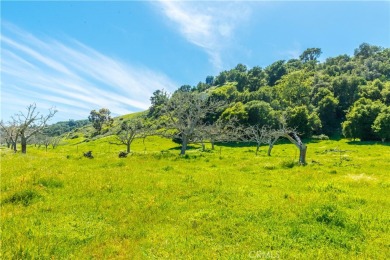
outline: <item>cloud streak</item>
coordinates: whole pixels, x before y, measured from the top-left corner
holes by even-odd
[[[61,120],[86,118],[91,110],[106,107],[110,109],[114,115],[119,115],[147,109],[149,105],[149,99],[155,89],[173,90],[177,87],[175,83],[163,74],[156,72],[144,67],[135,67],[118,59],[110,57],[99,52],[88,46],[73,39],[66,39],[62,41],[48,37],[39,38],[11,24],[4,22],[1,38],[2,47],[1,52],[1,100],[2,119],[6,119],[33,102],[44,109],[55,106],[59,112],[56,119]]]
[[[164,15],[177,26],[178,30],[187,41],[201,48],[208,54],[210,61],[216,69],[223,69],[223,52],[227,50],[233,38],[235,31],[239,24],[249,17],[251,12],[248,3],[238,2],[226,2],[222,5],[217,2],[187,2],[159,0],[158,3]]]

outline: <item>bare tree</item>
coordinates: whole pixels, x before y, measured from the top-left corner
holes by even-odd
[[[61,137],[59,136],[55,136],[57,137],[51,137],[50,139],[50,143],[53,149],[54,149],[59,145],[61,141]]]
[[[195,140],[201,142],[204,151],[204,142],[211,142],[211,149],[214,150],[216,142],[228,142],[237,141],[241,140],[242,133],[241,128],[238,124],[238,121],[235,117],[227,121],[222,120],[218,120],[211,124],[204,124],[199,126],[197,131],[195,134]]]
[[[6,124],[2,121],[0,121],[1,134],[4,138],[7,144],[7,147],[13,149],[15,153],[17,150],[17,143],[20,136],[20,133],[16,124],[15,120],[12,121],[7,124]]]
[[[306,156],[307,148],[306,144],[303,143],[300,138],[294,130],[293,132],[287,133],[283,136],[286,138],[291,142],[298,148],[300,153],[299,158],[299,163],[303,165],[306,165]]]
[[[51,145],[52,149],[55,149],[59,144],[61,140],[61,138],[60,136],[52,137],[42,134],[38,134],[33,138],[33,142],[35,143],[36,146],[37,144],[39,149],[42,144],[44,146],[46,151],[47,151],[49,146]]]
[[[268,129],[266,134],[265,137],[265,143],[268,144],[269,147],[267,153],[268,156],[271,156],[271,153],[274,145],[285,132],[283,129],[285,128],[277,130],[272,129]]]
[[[16,125],[21,141],[22,153],[27,153],[27,143],[30,138],[36,134],[41,132],[47,126],[47,122],[56,114],[57,110],[49,109],[49,115],[42,115],[40,112],[36,111],[36,103],[30,105],[26,108],[27,112],[25,113],[21,112],[12,117]]]
[[[244,129],[243,138],[244,141],[256,142],[256,157],[258,154],[259,149],[261,145],[261,144],[268,143],[269,136],[270,132],[268,128],[265,126],[261,126],[257,124],[255,125],[251,125]]]
[[[122,122],[120,129],[117,134],[116,137],[118,141],[122,144],[126,145],[127,151],[127,153],[130,153],[130,148],[132,143],[135,139],[142,138],[146,138],[147,136],[152,134],[151,128],[150,126],[146,124],[145,120],[141,118],[135,118],[127,121]]]
[[[267,139],[269,145],[268,154],[270,157],[273,146],[278,139],[282,137],[286,138],[298,148],[300,153],[299,158],[299,163],[303,165],[306,165],[306,156],[307,148],[306,144],[303,143],[298,135],[297,131],[292,129],[287,128],[283,128],[276,130],[269,129],[267,134],[266,135],[266,141]]]
[[[189,92],[179,91],[172,95],[172,96],[164,106],[163,110],[166,120],[164,126],[166,130],[165,135],[167,136],[171,135],[181,139],[181,150],[180,154],[184,155],[186,151],[188,143],[193,139],[195,139],[195,134],[200,133],[200,128],[205,125],[203,122],[207,115],[214,112],[223,103],[210,100],[206,93]]]
[[[11,142],[8,137],[7,135],[1,127],[0,128],[0,144],[2,145],[4,144],[8,147],[6,148],[10,148],[11,146]]]
[[[48,149],[48,147],[51,143],[52,139],[51,141],[52,138],[46,135],[42,135],[39,140],[39,144],[42,144],[44,145],[45,149],[46,153]],[[37,146],[39,147],[41,145]]]
[[[306,155],[307,147],[301,140],[297,133],[294,129],[287,128],[283,126],[279,129],[273,129],[267,126],[252,125],[244,129],[243,140],[246,141],[256,142],[256,155],[258,154],[259,148],[261,144],[268,144],[268,151],[267,153],[270,157],[274,145],[279,139],[283,137],[288,139],[291,142],[298,148],[300,152],[299,163],[305,166],[306,162]]]

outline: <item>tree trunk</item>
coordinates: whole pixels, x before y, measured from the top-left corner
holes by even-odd
[[[185,154],[187,147],[188,141],[188,137],[184,135],[182,137],[182,142],[181,153],[179,154],[183,155]]]
[[[23,136],[22,135],[21,140],[22,153],[26,154],[27,150],[27,139]]]
[[[214,150],[215,149],[214,145],[214,141],[212,139],[211,142],[211,149]]]
[[[16,142],[12,142],[12,148],[16,154],[17,151],[17,143]]]
[[[273,148],[273,144],[271,143],[270,143],[269,144],[268,153],[267,151],[268,156],[271,156],[271,152]]]
[[[259,147],[260,149],[260,144],[257,144],[256,149],[256,157],[258,155]]]
[[[130,146],[131,144],[129,142],[125,145],[127,145],[127,153],[130,153]]]
[[[272,153],[273,146],[277,141],[279,138],[280,137],[275,137],[277,138],[271,139],[273,138],[269,139],[268,144],[269,144],[268,153],[267,151],[268,156],[271,156],[271,151]]]
[[[303,165],[306,165],[306,158],[307,146],[305,144],[301,144],[303,145],[300,145],[299,150],[300,150],[299,163]]]
[[[291,141],[299,150],[300,151],[299,160],[299,164],[304,165],[306,165],[306,157],[307,147],[301,140],[298,135],[294,132],[293,134],[294,138],[287,134],[284,136]]]
[[[205,151],[205,145],[203,141],[201,143],[202,147],[202,151]]]

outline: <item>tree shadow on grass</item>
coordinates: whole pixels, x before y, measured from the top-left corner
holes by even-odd
[[[224,147],[229,147],[233,148],[234,147],[243,148],[247,147],[251,148],[252,147],[256,147],[256,143],[254,142],[217,142],[216,145]],[[275,144],[275,145],[280,144],[291,144],[291,143],[288,139],[284,138],[280,138]],[[263,147],[267,146],[269,145],[264,143],[260,146]],[[307,140],[303,140],[303,141],[305,144]]]
[[[345,142],[349,145],[375,145],[390,146],[390,142],[373,141],[347,141],[349,142]]]
[[[216,142],[215,145],[222,147],[252,147],[256,145],[254,142]]]
[[[201,147],[197,147],[193,145],[188,145],[186,149],[187,150],[195,150],[200,148]],[[166,150],[170,151],[172,150],[175,151],[179,151],[181,150],[181,146],[175,146],[177,147],[173,147]]]

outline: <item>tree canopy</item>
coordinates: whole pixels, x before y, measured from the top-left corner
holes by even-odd
[[[389,138],[385,133],[390,132],[387,122],[388,110],[382,108],[390,105],[390,49],[364,43],[355,49],[353,57],[345,54],[334,57],[329,57],[322,63],[319,58],[323,51],[319,48],[308,48],[296,59],[286,60],[278,60],[263,69],[257,65],[250,69],[244,64],[240,64],[229,70],[224,70],[216,76],[207,76],[206,82],[199,82],[197,86],[184,85],[177,90],[183,93],[203,93],[217,101],[224,101],[227,106],[215,108],[213,117],[206,116],[210,124],[219,120],[228,121],[233,118],[244,125],[259,125],[275,126],[280,124],[282,116],[286,121],[287,126],[297,130],[298,134],[309,137],[313,134],[325,134],[329,136],[338,136],[342,134],[348,138],[358,138],[362,140],[376,140]],[[151,111],[158,109],[157,97],[161,97],[167,101],[175,97],[160,96],[161,92],[155,92],[152,101]]]

